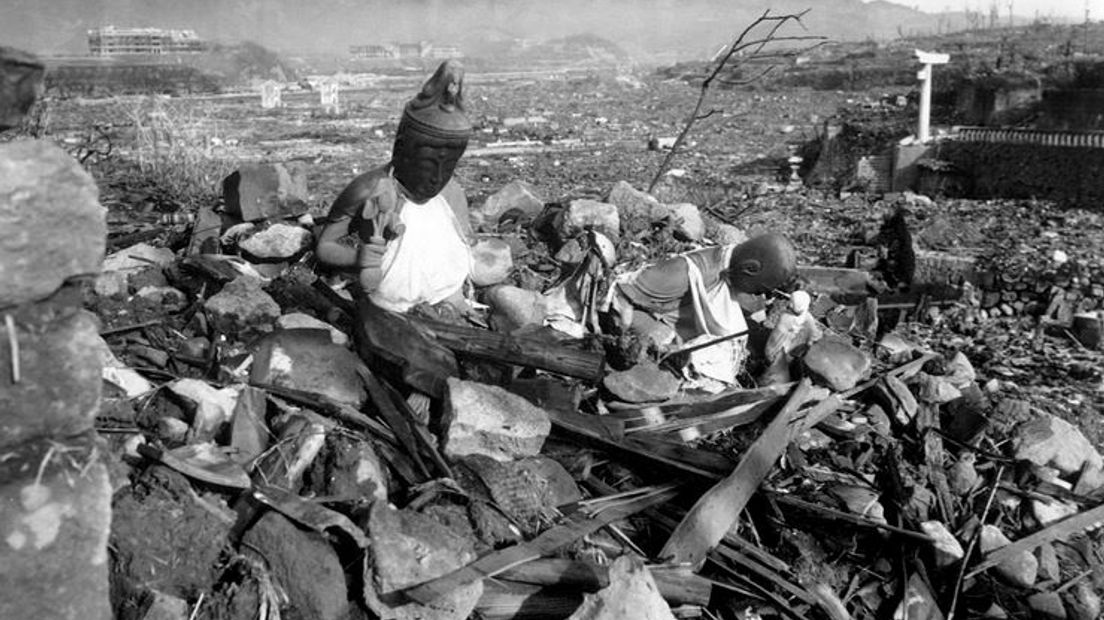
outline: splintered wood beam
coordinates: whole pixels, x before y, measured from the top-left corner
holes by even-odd
[[[424,328],[441,344],[455,353],[468,355],[477,358],[531,367],[592,382],[600,381],[604,368],[604,353],[565,346],[530,337],[515,337],[487,330],[435,321],[418,317],[408,317],[410,321]]]

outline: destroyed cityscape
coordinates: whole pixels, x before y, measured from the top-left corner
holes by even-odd
[[[1104,574],[1104,20],[1089,0],[896,4],[879,0],[743,3],[710,0],[611,2],[197,0],[9,0],[0,24],[0,620],[761,620],[1101,619]]]

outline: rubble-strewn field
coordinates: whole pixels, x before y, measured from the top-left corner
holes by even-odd
[[[38,125],[94,172],[109,221],[107,274],[84,292],[116,361],[97,427],[109,441],[115,493],[110,557],[117,618],[465,618],[758,618],[1096,618],[1104,585],[1100,540],[1104,388],[1101,351],[1080,345],[1065,320],[1104,301],[1104,215],[1032,201],[992,202],[828,193],[788,184],[790,158],[841,105],[878,101],[900,92],[715,91],[708,104],[718,111],[696,125],[655,194],[661,204],[693,203],[704,216],[704,244],[754,232],[781,231],[796,243],[803,264],[843,268],[853,250],[876,253],[882,221],[903,205],[916,249],[972,259],[982,283],[951,304],[919,298],[873,316],[825,301],[815,306],[848,346],[826,345],[805,360],[816,383],[741,389],[718,396],[697,392],[620,404],[607,383],[584,372],[518,372],[467,351],[437,406],[408,398],[401,378],[357,371],[347,310],[314,275],[309,252],[229,263],[189,250],[204,225],[200,210],[219,205],[222,178],[245,162],[301,162],[309,185],[309,212],[317,222],[349,179],[388,157],[400,109],[421,78],[379,79],[372,87],[342,93],[341,113],[322,114],[315,92],[285,93],[283,108],[261,110],[258,96],[49,101]],[[494,78],[470,75],[464,91],[478,131],[456,173],[477,216],[487,199],[515,181],[526,181],[543,202],[607,198],[619,181],[647,188],[665,153],[648,147],[676,135],[697,93],[684,82],[637,75],[568,72]],[[515,262],[508,281],[533,290],[552,285],[568,262],[533,239],[525,220],[480,219],[483,234],[508,243]],[[668,223],[623,216],[617,248],[623,266],[696,246]],[[592,340],[577,348],[529,334],[519,342],[581,363],[608,352]],[[263,228],[312,228],[309,220],[273,218],[241,233],[243,240]],[[332,332],[270,332],[273,326],[317,325],[327,322]],[[660,386],[637,374],[633,393],[656,394]],[[266,285],[236,278],[243,270],[266,277]]]

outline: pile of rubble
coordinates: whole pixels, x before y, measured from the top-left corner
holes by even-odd
[[[604,200],[575,200],[548,207],[531,186],[512,184],[473,212],[487,234],[477,247],[477,285],[498,299],[493,332],[452,317],[426,314],[358,316],[348,296],[309,267],[314,223],[306,213],[301,172],[283,165],[246,166],[226,180],[224,209],[200,211],[176,244],[137,244],[102,257],[107,230],[91,178],[54,146],[18,140],[0,147],[0,304],[6,334],[0,340],[0,419],[4,428],[0,514],[1,617],[82,618],[586,618],[894,618],[992,617],[1097,618],[1101,612],[1100,522],[1104,522],[1104,459],[1075,426],[1008,397],[1005,382],[978,374],[963,351],[925,349],[897,333],[874,330],[871,302],[848,305],[830,299],[845,271],[805,270],[827,282],[814,310],[834,330],[801,355],[799,381],[756,388],[732,387],[713,393],[681,389],[678,377],[657,365],[620,363],[614,372],[594,340],[568,338],[541,325],[552,307],[579,314],[554,280],[587,264],[594,247],[606,268],[639,260],[639,240],[659,229],[681,243],[739,240],[740,231],[705,219],[692,204],[666,204],[621,183]],[[1024,422],[1008,432],[992,420],[1012,407]],[[552,263],[560,274],[529,267]]]

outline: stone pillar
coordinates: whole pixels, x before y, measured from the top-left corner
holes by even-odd
[[[916,75],[921,82],[920,107],[917,134],[917,140],[922,143],[930,140],[930,114],[931,98],[932,66],[936,64],[948,64],[950,55],[926,52],[915,50],[915,55],[924,66]]]
[[[81,307],[81,296],[75,279],[96,274],[102,263],[106,238],[105,210],[98,204],[96,184],[75,160],[49,141],[19,140],[0,145],[0,454],[0,542],[0,618],[54,618],[64,620],[107,620],[113,617],[109,599],[107,546],[111,519],[111,489],[106,468],[99,460],[102,447],[92,427],[100,404],[103,366],[98,351],[98,320]],[[19,116],[26,100],[0,97],[0,120]],[[12,85],[8,64],[0,63],[0,84]]]

